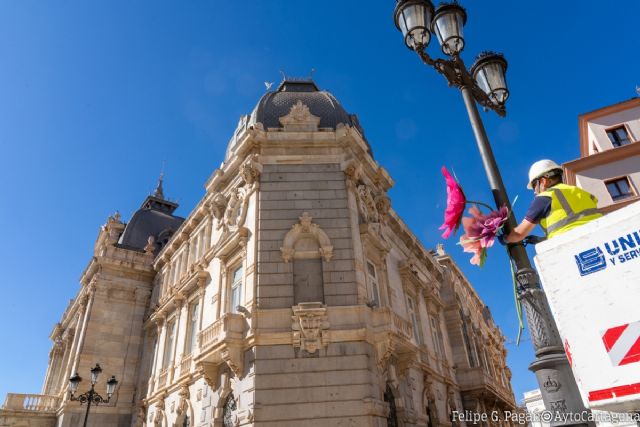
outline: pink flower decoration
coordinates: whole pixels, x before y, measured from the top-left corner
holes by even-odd
[[[470,262],[475,265],[482,266],[487,257],[486,249],[493,246],[496,234],[501,229],[509,214],[508,209],[504,206],[484,216],[475,205],[468,210],[472,217],[468,217],[462,218],[462,224],[466,233],[461,237],[460,242],[465,252],[469,252],[474,254]]]
[[[447,205],[444,216],[444,223],[439,228],[440,230],[445,229],[442,235],[443,238],[448,238],[451,234],[456,232],[460,226],[461,221],[464,211],[466,202],[466,198],[461,187],[444,166],[443,166],[441,170],[444,177],[445,177],[447,188]]]

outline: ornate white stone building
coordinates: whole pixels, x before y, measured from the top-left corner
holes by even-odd
[[[160,185],[126,224],[118,216],[110,217],[99,233],[93,256],[82,276],[80,290],[50,335],[54,343],[42,395],[9,395],[0,414],[0,426],[76,426],[83,421],[85,407],[69,399],[68,379],[75,371],[85,376],[98,361],[107,376],[115,375],[120,382],[110,403],[91,407],[90,426],[449,426],[452,410],[497,411],[515,409],[503,338],[488,310],[453,261],[441,250],[427,251],[392,208],[387,193],[394,181],[376,161],[355,115],[348,115],[336,99],[309,80],[284,80],[276,91],[265,94],[251,114],[242,117],[230,142],[224,162],[205,183],[206,194],[185,220],[173,215],[177,205],[165,199]],[[104,394],[104,377],[96,386]]]

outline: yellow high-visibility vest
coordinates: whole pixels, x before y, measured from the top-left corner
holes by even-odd
[[[551,207],[550,214],[545,218],[540,221],[540,225],[545,231],[547,238],[563,233],[573,228],[577,227],[602,216],[597,207],[597,198],[588,192],[577,187],[560,183],[537,195],[540,196],[546,196],[551,198]]]

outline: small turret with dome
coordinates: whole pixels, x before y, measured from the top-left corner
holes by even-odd
[[[131,218],[118,242],[118,246],[125,248],[143,251],[149,243],[149,237],[152,237],[156,245],[156,253],[167,243],[172,235],[180,226],[185,219],[172,214],[178,208],[178,204],[169,200],[165,199],[163,188],[163,173],[160,174],[157,186],[153,194],[148,196]]]

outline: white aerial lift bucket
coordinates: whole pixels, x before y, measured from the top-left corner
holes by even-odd
[[[535,262],[554,317],[585,405],[590,408],[618,412],[640,410],[640,202],[636,202],[596,220],[557,236],[536,246]]]

